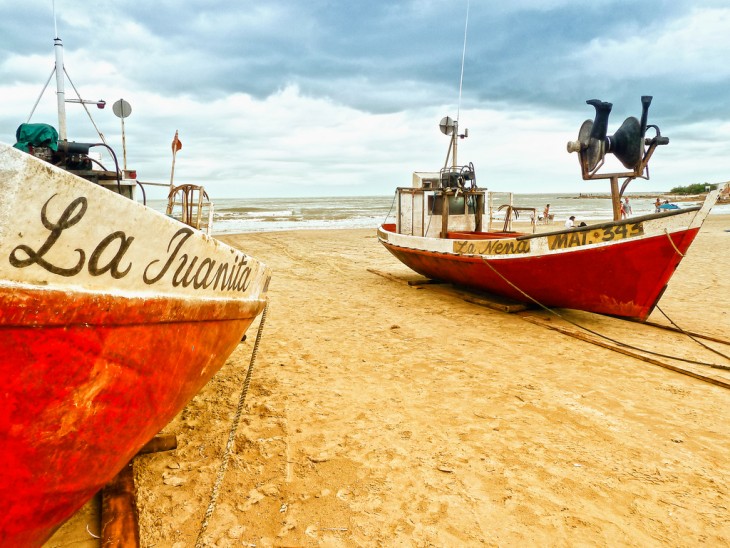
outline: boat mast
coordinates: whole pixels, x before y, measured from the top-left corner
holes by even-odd
[[[57,95],[57,105],[59,125],[59,138],[62,140],[67,140],[67,127],[66,122],[65,99],[64,76],[65,72],[63,58],[63,44],[59,36],[57,28],[57,22],[55,10],[55,0],[52,3],[53,9],[54,32],[55,68]]]
[[[457,149],[458,137],[457,139],[458,133],[458,121],[454,122],[453,132],[451,137],[452,145],[452,167],[455,168],[457,167]]]
[[[54,38],[55,58],[55,69],[57,92],[57,103],[59,127],[59,140],[67,140],[66,116],[65,105],[64,75],[63,54],[63,47],[62,40],[57,37]]]

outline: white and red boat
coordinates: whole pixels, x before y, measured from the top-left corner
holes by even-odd
[[[129,198],[131,182],[118,167],[109,172],[88,169],[88,146],[61,140],[30,148],[32,155],[0,142],[0,423],[0,501],[0,546],[40,546],[52,532],[116,475],[151,438],[157,434],[218,371],[265,305],[270,273],[266,266],[246,253],[227,246],[204,233]],[[57,52],[56,74],[64,72]]]
[[[517,301],[643,320],[649,316],[717,199],[719,189],[709,193],[702,206],[684,208],[642,216],[620,219],[620,197],[630,181],[638,177],[648,179],[648,162],[657,146],[669,143],[656,126],[646,124],[651,97],[642,97],[643,110],[641,120],[629,117],[613,136],[606,135],[610,103],[587,101],[596,108],[596,120],[586,120],[580,130],[578,140],[567,144],[569,152],[578,152],[583,179],[610,179],[614,216],[612,221],[548,232],[522,233],[507,230],[491,231],[485,225],[487,191],[477,187],[474,165],[457,165],[457,141],[467,135],[458,135],[458,123],[447,117],[441,121],[442,132],[452,135],[446,166],[439,172],[414,174],[412,187],[397,188],[395,223],[384,223],[378,230],[379,241],[399,260],[413,270],[429,278],[510,298]],[[627,168],[624,172],[600,174],[607,153],[612,153]],[[654,130],[655,136],[646,138],[647,129]],[[618,178],[626,179],[619,190]],[[507,207],[508,220],[514,208]]]

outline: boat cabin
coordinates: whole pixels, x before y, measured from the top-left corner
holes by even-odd
[[[486,191],[465,185],[464,171],[460,168],[447,168],[438,172],[413,172],[413,183],[411,187],[400,187],[396,189],[396,233],[424,237],[447,237],[448,232],[459,232],[482,231],[486,200]]]

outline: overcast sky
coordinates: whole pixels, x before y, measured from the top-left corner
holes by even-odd
[[[395,187],[411,185],[411,171],[437,171],[445,161],[448,140],[437,128],[444,115],[458,118],[470,137],[460,143],[459,161],[475,163],[479,187],[514,192],[607,192],[606,181],[581,181],[576,154],[568,155],[565,142],[575,139],[581,123],[594,115],[586,100],[596,98],[614,103],[608,134],[613,133],[627,116],[641,117],[641,95],[654,96],[648,119],[672,141],[653,155],[650,181],[634,180],[627,191],[660,190],[696,182],[720,182],[730,179],[730,8],[729,0],[470,0],[462,95],[459,109],[459,90],[467,0],[360,1],[288,0],[183,0],[167,1],[56,0],[56,27],[64,46],[66,70],[84,100],[106,99],[107,109],[91,111],[96,123],[121,158],[121,123],[109,107],[121,97],[132,105],[132,114],[125,121],[128,168],[137,169],[139,180],[169,182],[172,159],[171,142],[177,129],[183,144],[175,165],[175,181],[202,184],[216,197],[391,195]],[[0,1],[0,141],[13,144],[18,124],[25,122],[53,68],[53,0]],[[69,104],[69,139],[88,142],[99,140],[80,106]],[[50,83],[31,121],[56,124],[54,81]],[[72,86],[66,83],[67,98],[75,96]]]

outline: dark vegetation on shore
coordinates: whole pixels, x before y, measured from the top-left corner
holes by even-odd
[[[711,191],[717,189],[719,185],[717,184],[701,183],[697,183],[686,186],[680,186],[672,188],[670,191],[671,194],[686,195],[690,194],[695,195]]]
[[[700,183],[683,186],[678,186],[673,188],[668,192],[659,192],[651,194],[639,194],[627,193],[632,198],[652,198],[659,196],[681,201],[692,198],[693,199],[697,198],[709,192],[718,188],[720,184]],[[575,198],[601,198],[610,199],[610,193],[586,194],[581,193]],[[720,197],[720,202],[724,199]]]

